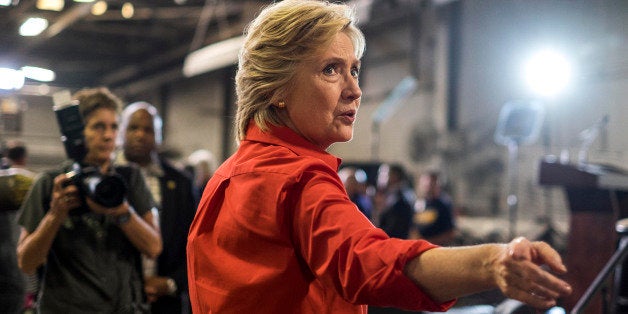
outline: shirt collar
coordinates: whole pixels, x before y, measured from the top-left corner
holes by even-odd
[[[277,145],[283,146],[289,149],[298,155],[311,156],[321,160],[337,171],[342,160],[339,158],[321,149],[298,134],[288,127],[269,124],[269,129],[265,132],[260,129],[252,120],[248,126],[247,132],[244,141],[253,141]]]

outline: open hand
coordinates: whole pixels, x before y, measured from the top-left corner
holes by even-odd
[[[495,276],[499,288],[507,297],[518,300],[537,308],[549,308],[556,305],[557,299],[569,295],[572,291],[572,287],[568,284],[551,273],[563,274],[567,271],[559,254],[545,242],[531,242],[525,238],[521,237],[513,240],[507,245],[497,262]]]

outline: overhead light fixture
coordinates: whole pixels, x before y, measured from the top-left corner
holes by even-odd
[[[0,0],[0,6],[4,6],[17,5],[19,1],[20,0]]]
[[[102,0],[93,4],[91,9],[91,13],[94,15],[99,16],[104,14],[107,10],[108,6],[106,1]]]
[[[40,10],[61,11],[64,7],[65,1],[63,0],[37,0],[36,7]]]
[[[133,4],[129,2],[125,2],[122,6],[121,10],[121,14],[124,18],[129,19],[133,17],[134,13],[134,8]]]
[[[20,35],[25,36],[36,36],[40,34],[48,27],[48,21],[43,18],[34,17],[29,18],[20,26],[19,31]]]
[[[54,71],[47,69],[38,67],[30,66],[22,66],[21,70],[24,76],[24,77],[35,80],[43,82],[49,82],[54,81],[56,75]]]
[[[190,77],[215,70],[231,65],[236,64],[238,59],[238,53],[244,42],[244,36],[239,36],[212,44],[197,50],[189,54],[184,60],[183,71],[184,76]]]
[[[74,0],[74,2],[85,3],[90,3],[96,1],[94,0]]]
[[[23,87],[25,78],[22,72],[20,71],[8,68],[0,68],[0,89],[7,90],[15,90],[19,89]]]

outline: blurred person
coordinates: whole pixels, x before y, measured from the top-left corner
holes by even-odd
[[[36,175],[37,174],[27,169],[26,165],[28,158],[28,151],[24,142],[17,140],[11,140],[6,142],[4,151],[6,156],[3,175],[7,180],[8,185],[3,187],[3,189],[11,188],[8,190],[3,190],[1,207],[7,207],[6,210],[16,211],[21,204]],[[7,179],[11,177],[11,181]]]
[[[362,169],[351,167],[342,167],[338,173],[340,178],[345,188],[350,199],[367,218],[372,219],[372,211],[373,205],[370,197],[367,193],[367,173]]]
[[[0,308],[6,313],[20,313],[33,307],[38,285],[36,274],[25,277],[18,269],[16,252],[19,229],[16,222],[16,217],[20,206],[33,181],[36,174],[26,169],[26,165],[28,157],[28,151],[24,142],[17,140],[8,140],[4,146],[3,155],[4,164],[0,172]]]
[[[162,120],[156,108],[147,102],[135,102],[126,107],[121,114],[120,130],[118,136],[118,144],[123,148],[117,160],[120,164],[132,163],[138,165],[157,205],[159,216],[159,222],[163,244],[163,251],[156,260],[144,258],[145,291],[151,304],[151,312],[175,314],[180,313],[191,313],[187,285],[186,248],[187,234],[198,204],[191,176],[185,172],[177,168],[164,158],[159,156],[158,150],[162,142]]]
[[[384,163],[378,168],[377,186],[378,190],[377,199],[378,208],[377,212],[378,216],[377,222],[377,226],[381,228],[391,237],[405,239],[409,237],[412,224],[412,219],[414,212],[413,205],[417,197],[409,183],[408,175],[402,165]]]
[[[8,160],[10,167],[15,168],[27,170],[26,169],[28,158],[28,150],[25,143],[21,141],[17,140],[11,140],[7,141],[6,148],[6,156]],[[28,173],[32,176],[34,173],[30,172]]]
[[[17,140],[7,141],[6,150],[6,156],[10,166],[9,171],[15,178],[15,184],[13,187],[14,194],[12,200],[16,207],[21,205],[27,192],[34,180],[36,173],[27,169],[27,164],[29,157],[28,149],[24,142]],[[24,311],[33,310],[36,302],[39,285],[40,268],[36,273],[25,276],[25,280]],[[13,254],[15,254],[16,245],[19,237],[20,229],[15,220],[17,215],[11,215],[11,226],[13,234]],[[18,270],[16,273],[20,273]]]
[[[197,195],[202,195],[206,184],[209,180],[217,167],[216,160],[214,156],[209,150],[203,149],[199,149],[190,154],[187,161],[194,178],[194,185],[197,191]]]
[[[6,210],[6,203],[2,203],[0,214],[0,307],[4,313],[11,314],[22,313],[25,303],[25,281],[17,265],[16,248],[16,243],[13,230],[15,229],[15,213],[18,209],[12,210]],[[6,174],[6,169],[0,169],[0,194],[11,193],[4,188],[7,186],[4,181],[9,179]]]
[[[443,246],[452,245],[455,239],[456,233],[455,215],[451,199],[446,193],[442,191],[442,187],[439,173],[435,171],[421,173],[417,181],[416,187],[418,196],[414,206],[415,215],[413,219],[415,236],[426,240],[432,243]]]
[[[84,135],[85,153],[81,160],[68,160],[56,169],[43,172],[34,183],[21,207],[19,222],[22,227],[17,250],[18,265],[23,272],[31,275],[39,266],[46,265],[36,310],[41,313],[140,313],[145,311],[145,297],[143,291],[140,254],[157,257],[163,248],[158,226],[154,222],[156,213],[150,194],[138,169],[131,167],[115,165],[112,160],[118,128],[118,115],[121,101],[106,88],[82,89],[73,95],[84,123],[84,130],[79,130]],[[105,207],[103,199],[94,200],[95,193],[87,194],[80,177],[89,174],[92,168],[94,177],[121,178],[127,189],[121,204],[114,207]]]
[[[548,308],[556,304],[556,299],[570,293],[571,287],[550,272],[566,272],[558,253],[545,243],[519,238],[507,244],[488,244],[465,247],[442,248],[423,240],[407,240],[391,238],[369,221],[349,199],[338,175],[340,160],[326,151],[333,143],[350,141],[361,97],[358,81],[364,38],[347,6],[320,1],[286,0],[266,7],[248,26],[236,76],[237,108],[235,124],[239,146],[236,152],[219,167],[207,184],[188,238],[188,270],[193,313],[367,313],[367,305],[395,307],[411,310],[446,310],[453,305],[457,297],[499,287],[507,296],[541,308]]]

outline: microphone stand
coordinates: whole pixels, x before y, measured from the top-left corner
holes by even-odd
[[[516,228],[517,219],[518,199],[518,162],[518,158],[519,144],[517,140],[512,140],[508,142],[509,162],[509,169],[508,173],[509,181],[509,192],[507,198],[508,211],[509,223],[509,240],[513,240],[517,233]]]
[[[607,263],[584,293],[572,310],[569,314],[580,314],[588,303],[610,274],[613,269],[621,270],[619,265],[622,263],[628,254],[628,218],[625,218],[618,221],[616,225],[616,230],[621,237],[618,247]],[[617,300],[611,300],[611,308],[614,309]],[[618,298],[618,293],[613,293],[613,299]],[[613,288],[617,290],[621,287],[617,286]],[[613,309],[610,313],[614,313]]]

